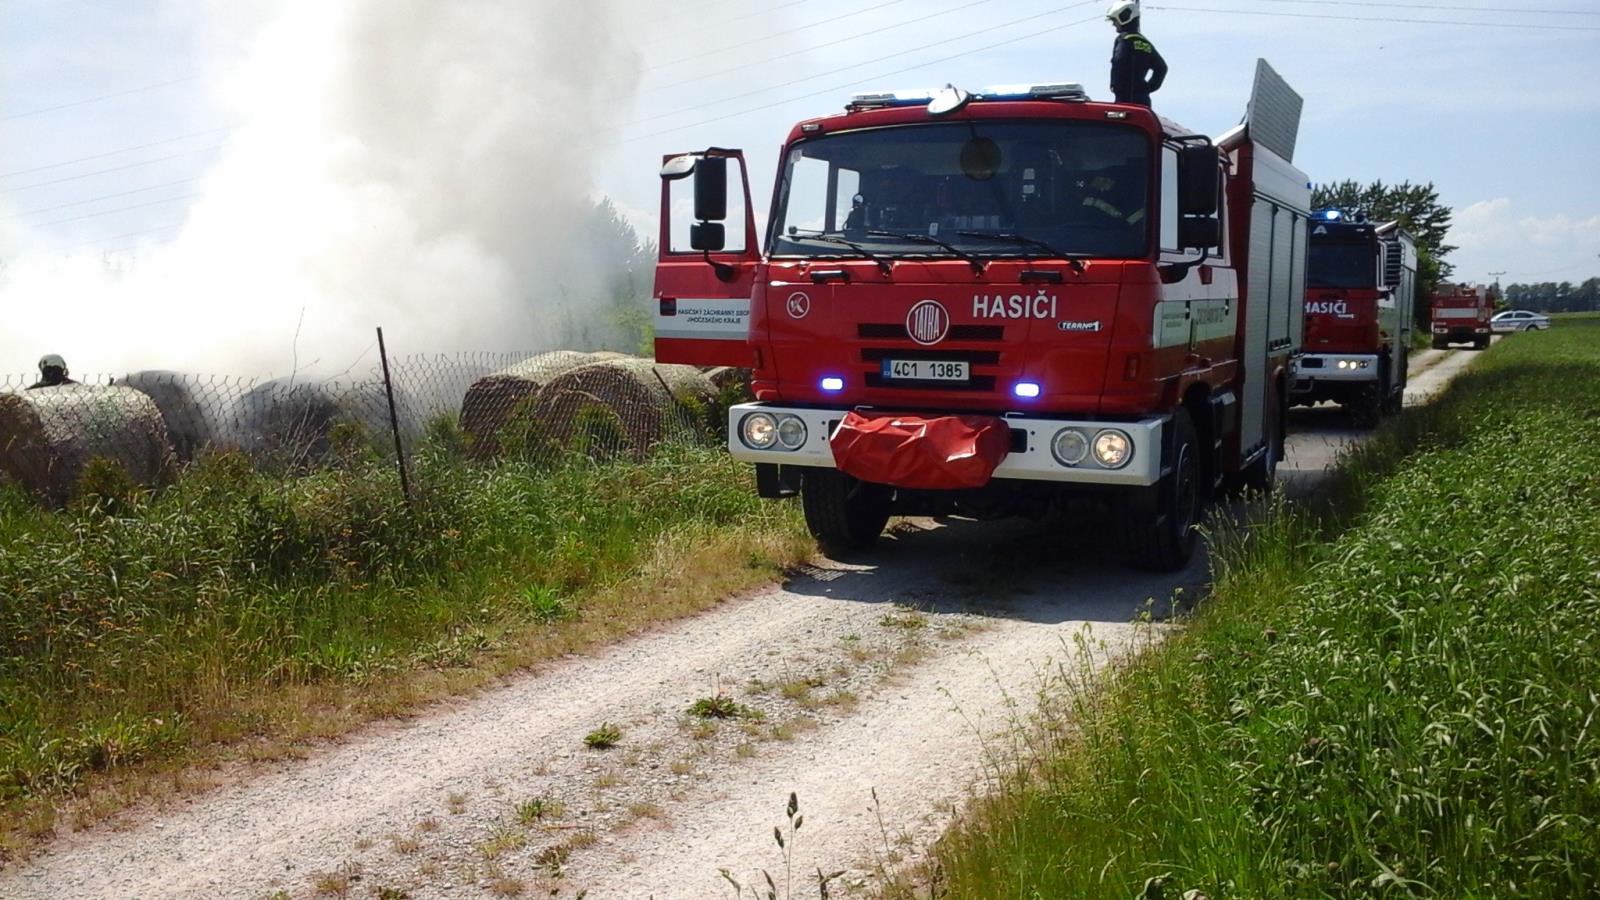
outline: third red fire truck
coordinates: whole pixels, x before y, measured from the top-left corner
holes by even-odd
[[[1342,405],[1359,425],[1372,426],[1382,414],[1399,410],[1407,378],[1407,364],[1412,333],[1418,262],[1414,239],[1396,223],[1373,225],[1362,216],[1336,209],[1319,211],[1312,220],[1306,278],[1304,355],[1296,360],[1292,400],[1305,406],[1328,400]]]
[[[1495,311],[1487,290],[1463,286],[1441,286],[1441,290],[1431,298],[1431,319],[1432,347],[1442,350],[1452,343],[1471,343],[1475,349],[1482,350],[1489,346],[1491,335],[1490,319]]]
[[[809,527],[826,548],[860,550],[875,542],[891,514],[1040,515],[1057,508],[1117,525],[1136,564],[1170,570],[1190,560],[1204,503],[1226,484],[1267,484],[1282,453],[1289,361],[1300,345],[1309,184],[1292,163],[1301,99],[1262,61],[1246,122],[1213,141],[1139,106],[1093,101],[1073,82],[857,95],[842,114],[806,120],[794,126],[783,147],[762,246],[742,152],[715,148],[665,158],[655,324],[660,361],[752,368],[755,401],[729,411],[729,449],[753,465],[762,497],[800,497]]]

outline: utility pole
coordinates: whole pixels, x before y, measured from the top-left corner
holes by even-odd
[[[1494,278],[1494,298],[1497,303],[1503,301],[1503,295],[1500,284],[1500,276],[1506,274],[1505,270],[1496,272],[1487,273]]]

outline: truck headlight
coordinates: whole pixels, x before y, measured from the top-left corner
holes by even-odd
[[[740,438],[746,446],[756,450],[770,449],[778,439],[778,424],[772,415],[762,412],[748,414],[740,423]]]
[[[808,436],[808,431],[805,423],[801,418],[794,416],[785,416],[779,422],[777,428],[777,438],[780,445],[787,450],[797,450],[804,445]]]
[[[1134,448],[1131,438],[1127,433],[1112,428],[1098,433],[1093,440],[1093,453],[1096,460],[1101,466],[1110,469],[1120,469],[1132,459]]]
[[[1081,430],[1069,427],[1059,430],[1052,439],[1051,452],[1057,462],[1065,466],[1078,466],[1088,457],[1090,440]]]

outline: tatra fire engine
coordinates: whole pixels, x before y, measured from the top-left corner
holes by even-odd
[[[1417,285],[1417,256],[1414,239],[1397,223],[1375,225],[1340,209],[1318,211],[1311,224],[1306,278],[1304,355],[1296,359],[1293,402],[1308,405],[1328,400],[1344,406],[1358,425],[1372,426],[1383,413],[1398,411],[1403,399]]]
[[[784,144],[762,244],[742,152],[717,148],[665,157],[655,323],[658,360],[750,368],[755,401],[729,411],[729,449],[753,465],[762,497],[800,497],[809,527],[826,549],[859,551],[875,542],[891,514],[1036,515],[1066,503],[1115,516],[1133,561],[1147,568],[1178,569],[1192,557],[1204,502],[1227,485],[1267,485],[1282,453],[1290,360],[1300,346],[1309,184],[1292,162],[1302,100],[1261,60],[1248,120],[1214,141],[1138,106],[1092,101],[1076,83],[857,95],[843,113],[800,122]]]
[[[1491,338],[1490,320],[1494,312],[1493,303],[1486,290],[1463,286],[1445,286],[1431,297],[1431,322],[1432,346],[1436,349],[1445,349],[1450,343],[1471,343],[1474,349],[1481,350],[1489,346]]]

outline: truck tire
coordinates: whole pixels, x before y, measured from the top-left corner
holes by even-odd
[[[1398,415],[1403,409],[1407,360],[1403,357],[1397,371],[1388,359],[1381,360],[1381,383],[1384,397],[1380,413],[1389,416]]]
[[[892,489],[885,486],[863,482],[836,470],[807,468],[802,478],[801,500],[808,529],[824,551],[830,553],[848,553],[869,550],[877,541],[889,519],[892,503]]]
[[[1487,349],[1490,343],[1490,339],[1486,336],[1474,338],[1473,349],[1480,351]]]
[[[1443,350],[1448,348],[1448,343],[1446,340],[1435,338],[1432,342],[1432,349],[1439,350]]]
[[[1180,408],[1173,416],[1170,450],[1171,473],[1151,489],[1153,502],[1122,504],[1119,513],[1124,549],[1132,566],[1149,571],[1170,572],[1184,568],[1193,557],[1199,538],[1197,528],[1202,508],[1203,487],[1201,481],[1200,448],[1196,430],[1187,411]]]
[[[1346,403],[1345,407],[1354,426],[1365,429],[1375,427],[1381,418],[1384,403],[1383,398],[1383,390],[1380,384],[1363,384]]]

